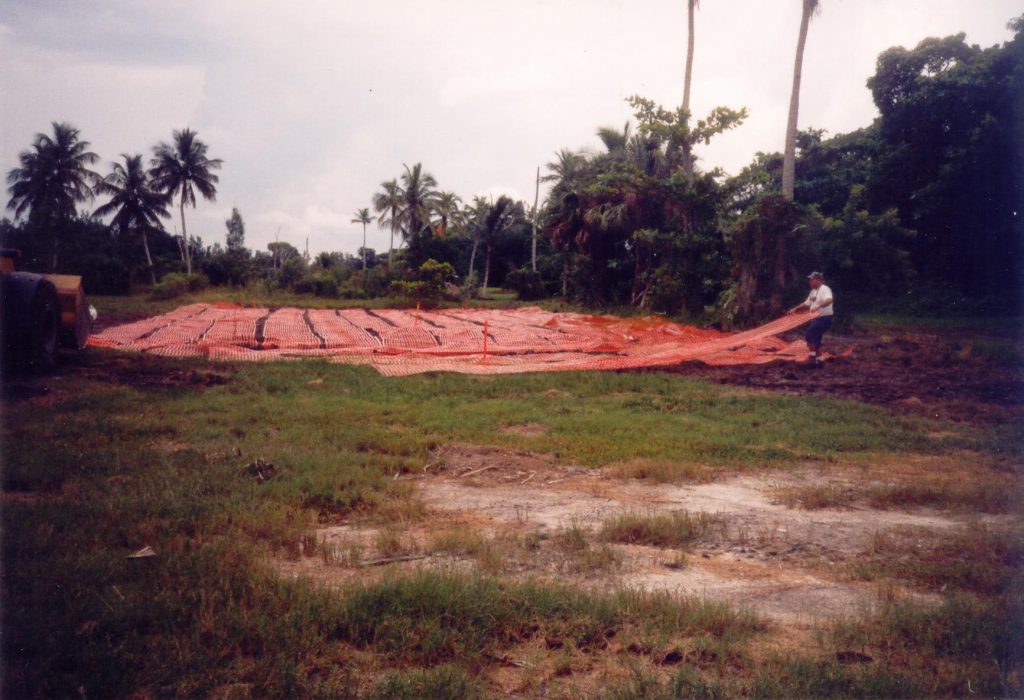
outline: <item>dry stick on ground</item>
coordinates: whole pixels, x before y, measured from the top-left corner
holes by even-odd
[[[520,482],[522,484],[520,485],[525,484],[535,477],[537,473],[536,471],[533,471],[525,479]]]
[[[488,465],[483,467],[467,472],[463,474],[459,475],[459,478],[464,478],[490,469],[495,467],[497,465]]]

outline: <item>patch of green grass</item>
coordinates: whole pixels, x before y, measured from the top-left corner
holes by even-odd
[[[668,512],[650,513],[626,512],[607,519],[601,524],[600,537],[606,541],[630,544],[639,544],[662,547],[686,548],[711,529],[721,525],[721,517],[707,513],[692,513],[682,510]]]
[[[729,674],[711,673],[686,666],[666,680],[651,672],[635,668],[632,680],[611,687],[602,695],[607,700],[674,700],[681,698],[714,700],[725,698],[915,698],[927,695],[920,680],[896,669],[875,665],[855,667],[844,666],[834,660],[824,660],[803,656],[770,658],[752,677],[734,673]]]
[[[51,388],[47,396],[9,402],[3,408],[3,655],[5,688],[12,697],[101,695],[209,696],[234,683],[250,687],[256,696],[344,697],[354,672],[338,648],[351,644],[404,661],[440,663],[516,643],[537,628],[550,628],[583,648],[610,630],[634,627],[743,640],[763,625],[726,607],[631,592],[596,597],[563,588],[470,577],[417,578],[358,587],[346,598],[283,579],[260,564],[270,555],[298,558],[309,546],[318,523],[368,517],[395,523],[410,522],[424,513],[408,483],[393,476],[421,471],[433,449],[450,442],[489,444],[556,454],[559,459],[596,466],[646,459],[675,464],[746,468],[849,457],[880,451],[937,453],[968,445],[992,450],[1002,444],[986,435],[934,435],[937,423],[919,418],[893,418],[885,411],[851,402],[746,393],[666,374],[582,373],[480,377],[438,374],[391,380],[368,369],[312,361],[244,366],[88,351],[75,367],[33,382]],[[531,422],[550,426],[541,436],[502,432],[498,426]],[[245,468],[259,458],[276,468],[268,480],[255,479]],[[157,557],[128,561],[126,555],[146,545],[155,548]],[[599,562],[610,548],[586,544]],[[195,382],[213,371],[224,381]]]
[[[421,700],[425,699],[438,700],[470,700],[484,696],[477,683],[460,667],[452,665],[442,665],[434,668],[393,671],[386,672],[365,696],[366,700]]]
[[[580,649],[600,649],[606,639],[628,627],[654,629],[678,635],[712,634],[723,640],[738,641],[766,628],[756,616],[720,604],[634,590],[603,594],[588,594],[575,587],[535,581],[507,582],[491,577],[425,572],[354,587],[347,593],[335,623],[334,636],[360,647],[371,647],[397,660],[430,665],[454,660],[474,664],[502,647],[510,646],[541,635],[567,640]]]
[[[982,525],[970,525],[950,532],[937,532],[927,530],[897,529],[879,532],[873,536],[864,550],[849,566],[850,573],[858,579],[871,580],[888,577],[904,580],[934,590],[964,590],[986,595],[1002,595],[1024,576],[1024,535],[1020,527],[998,531]]]
[[[900,601],[885,601],[877,612],[858,619],[838,622],[827,632],[826,641],[831,649],[861,648],[888,665],[903,665],[917,677],[917,686],[931,695],[969,696],[974,695],[1005,697],[1016,696],[1022,687],[1017,672],[1024,660],[1024,604],[1019,594],[980,598],[972,594],[950,593],[937,605]],[[937,660],[956,660],[955,664],[935,662]]]

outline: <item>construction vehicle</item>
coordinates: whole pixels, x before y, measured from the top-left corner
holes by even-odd
[[[94,311],[88,306],[80,276],[23,272],[16,271],[15,260],[20,257],[20,251],[13,249],[0,249],[0,345],[5,369],[36,371],[47,371],[55,365],[60,346],[77,352],[85,347],[89,337]]]

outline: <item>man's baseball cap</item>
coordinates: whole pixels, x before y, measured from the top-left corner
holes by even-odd
[[[823,279],[823,275],[821,272],[815,271],[810,273],[807,277],[809,279]]]

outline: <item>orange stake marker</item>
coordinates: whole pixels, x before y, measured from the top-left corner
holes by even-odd
[[[488,351],[488,321],[486,320],[484,321],[483,340],[483,359],[486,363]]]

